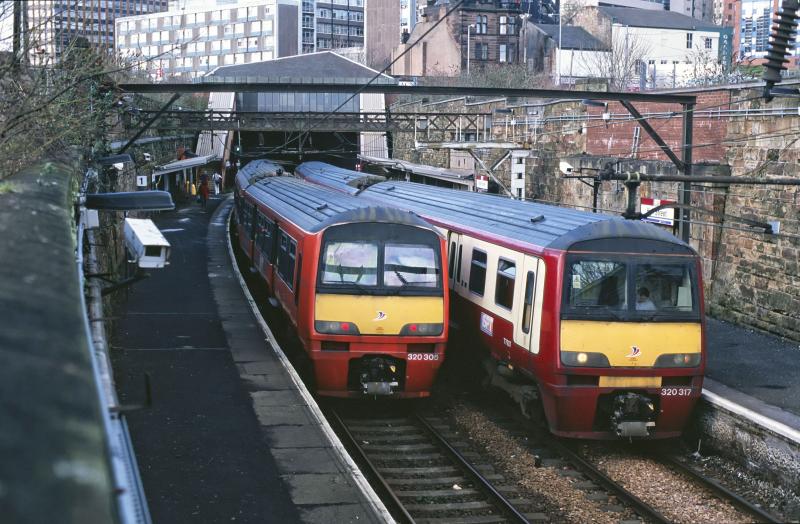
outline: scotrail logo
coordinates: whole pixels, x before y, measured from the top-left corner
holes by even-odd
[[[626,358],[633,359],[635,359],[639,357],[641,352],[640,348],[637,346],[633,346],[631,347],[631,351],[627,356],[626,354]]]
[[[386,319],[387,317],[386,313],[382,311],[377,311],[377,315],[376,318],[372,319],[375,321],[381,321]]]

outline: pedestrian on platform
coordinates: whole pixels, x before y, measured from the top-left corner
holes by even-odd
[[[208,175],[202,174],[199,181],[199,192],[198,190],[202,207],[205,211],[209,195]]]
[[[214,183],[215,195],[219,195],[221,191],[222,177],[218,172],[215,172],[212,177],[213,183]]]

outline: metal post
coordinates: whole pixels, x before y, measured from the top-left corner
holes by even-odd
[[[467,76],[471,75],[470,74],[470,54],[471,50],[470,45],[470,33],[471,29],[475,26],[473,24],[469,24],[467,27],[467,58],[466,62],[467,72]]]
[[[686,176],[692,176],[693,123],[694,103],[682,104],[684,113],[683,120],[682,143],[682,152],[683,174]],[[680,197],[680,203],[686,206],[681,211],[681,220],[679,225],[680,237],[684,242],[689,243],[691,238],[690,231],[690,211],[688,206],[691,204],[691,182],[686,180],[683,184]]]
[[[558,36],[559,34],[558,48],[556,54],[556,74],[557,76],[556,85],[561,86],[560,64],[561,65],[560,57],[562,45],[562,25],[561,4],[563,0],[558,0],[559,5],[558,10]]]

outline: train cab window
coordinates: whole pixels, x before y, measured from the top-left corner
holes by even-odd
[[[513,308],[514,289],[516,273],[515,263],[502,258],[500,258],[498,263],[495,292],[495,300],[496,304],[510,310]]]
[[[620,262],[597,260],[582,260],[571,264],[570,301],[570,306],[582,308],[603,308],[615,310],[626,309],[627,289],[626,265]]]
[[[349,241],[347,242],[329,242],[326,246],[323,260],[322,279],[322,284],[356,284],[366,286],[377,286],[378,250],[378,244],[371,242],[358,241],[354,242]]]
[[[473,249],[470,271],[469,282],[469,290],[477,295],[484,296],[485,287],[487,262],[487,254],[484,252],[477,249]]]
[[[436,252],[432,246],[417,244],[398,244],[386,243],[384,253],[383,282],[386,287],[402,287],[407,286],[433,288],[438,287],[439,273],[439,266],[436,259]]]
[[[526,334],[530,332],[533,308],[533,298],[535,286],[535,275],[533,271],[528,271],[526,277],[523,312],[522,319],[522,331]]]
[[[451,242],[449,251],[448,256],[449,254],[449,260],[448,269],[451,276],[453,275],[454,266],[455,264],[456,244],[455,242]]]
[[[280,239],[279,243],[278,262],[278,273],[281,278],[291,290],[293,287],[295,266],[296,248],[296,242],[283,231],[279,230]]]
[[[677,312],[691,312],[693,308],[691,277],[689,266],[684,263],[658,263],[654,264],[636,264],[636,311]]]

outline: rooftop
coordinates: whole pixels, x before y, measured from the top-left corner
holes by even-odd
[[[683,14],[667,11],[659,11],[655,12],[651,10],[622,7],[598,7],[600,12],[612,18],[614,23],[634,27],[640,27],[683,30],[721,30],[721,27]]]
[[[230,81],[234,78],[240,79],[245,78],[261,81],[283,81],[295,83],[328,83],[344,80],[350,82],[362,80],[365,82],[377,75],[377,71],[351,60],[331,51],[313,53],[281,58],[265,61],[218,67],[203,78],[201,82]],[[395,84],[396,80],[382,73],[373,83]]]
[[[561,49],[590,50],[607,50],[607,47],[601,41],[590,34],[582,27],[572,26],[561,26]],[[559,24],[530,24],[545,33],[557,43],[559,40]]]

